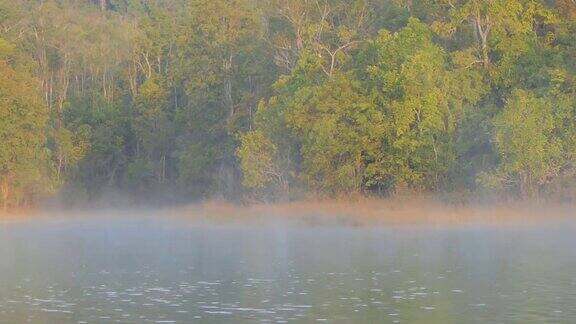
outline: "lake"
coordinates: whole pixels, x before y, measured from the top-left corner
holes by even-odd
[[[0,225],[0,323],[386,323],[576,323],[576,227],[566,223],[524,226],[384,227],[306,226],[277,223],[247,226],[215,226],[160,217],[133,215],[32,220]]]

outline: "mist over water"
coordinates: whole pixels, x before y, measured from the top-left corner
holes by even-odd
[[[576,319],[576,226],[563,222],[525,226],[470,225],[446,228],[430,226],[390,227],[308,226],[275,222],[256,225],[214,225],[183,221],[157,215],[127,212],[106,217],[85,217],[47,218],[0,225],[0,323],[308,323],[317,322],[340,323],[537,323],[570,323]]]

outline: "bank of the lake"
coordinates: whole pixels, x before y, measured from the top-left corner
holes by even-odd
[[[168,214],[185,220],[214,222],[223,224],[234,223],[256,224],[262,222],[275,222],[280,221],[293,222],[306,225],[338,225],[361,226],[396,225],[434,225],[499,224],[503,225],[538,224],[562,220],[569,221],[576,220],[576,206],[569,204],[561,204],[526,202],[452,204],[428,197],[411,196],[388,199],[358,198],[346,199],[309,200],[275,203],[260,203],[242,204],[213,200],[178,208],[172,208]]]
[[[183,205],[124,204],[117,205],[101,202],[91,205],[71,207],[55,206],[0,211],[0,223],[24,222],[44,219],[121,218],[127,215],[145,218],[151,216],[190,222],[224,225],[255,225],[275,223],[284,223],[297,225],[332,226],[425,226],[430,225],[444,227],[481,224],[490,225],[538,225],[553,222],[564,221],[569,222],[576,221],[576,204],[538,203],[532,201],[490,202],[460,204],[448,203],[431,196],[399,196],[387,199],[358,196],[353,198],[300,200],[281,202],[234,202],[223,200],[209,200]]]

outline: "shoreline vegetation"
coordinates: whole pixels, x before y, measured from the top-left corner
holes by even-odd
[[[385,199],[375,198],[304,200],[290,202],[239,204],[216,200],[169,210],[170,216],[183,221],[198,221],[212,224],[229,225],[282,223],[306,225],[383,226],[439,226],[446,227],[462,225],[517,225],[544,224],[548,222],[569,221],[576,221],[575,205],[520,202],[498,203],[489,205],[481,204],[448,204],[433,198],[412,196]]]
[[[461,204],[447,203],[431,196],[401,196],[392,198],[382,198],[360,197],[333,199],[315,199],[270,203],[262,202],[242,203],[220,200],[208,200],[188,205],[160,207],[152,209],[132,206],[103,208],[86,208],[64,209],[57,208],[39,209],[25,209],[0,212],[0,223],[13,223],[40,220],[68,220],[89,219],[95,217],[106,219],[115,219],[125,217],[155,217],[202,225],[231,226],[255,225],[340,226],[360,227],[369,226],[407,226],[411,227],[428,226],[449,228],[455,226],[480,225],[496,226],[521,225],[540,225],[548,223],[571,222],[576,221],[576,204],[557,204],[515,201],[489,204],[481,203],[467,203]]]
[[[576,5],[574,0],[210,0],[0,0],[0,209],[35,208],[52,199],[66,208],[115,201],[159,207],[221,197],[226,201],[284,201],[345,197],[350,193],[372,197],[390,197],[405,193],[451,196],[454,202],[497,198],[495,204],[516,200],[526,201],[573,202],[576,198]]]

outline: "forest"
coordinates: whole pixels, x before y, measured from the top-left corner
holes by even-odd
[[[485,198],[569,201],[576,199],[576,0],[0,0],[0,205],[7,208],[32,206],[53,196],[70,205],[123,196],[133,202],[182,202],[210,198],[272,201],[357,195],[387,197],[399,194],[438,194],[456,201]]]

